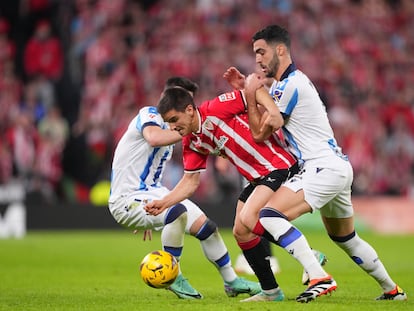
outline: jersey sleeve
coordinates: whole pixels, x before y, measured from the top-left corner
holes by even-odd
[[[151,125],[154,126],[158,126],[162,128],[163,128],[164,124],[164,123],[161,116],[158,112],[156,108],[157,107],[143,107],[140,111],[137,118],[136,125],[136,129],[140,132],[142,133],[143,129],[147,126]]]
[[[187,173],[204,171],[206,168],[208,154],[204,154],[194,150],[191,147],[191,140],[189,136],[185,136],[187,137],[183,137],[182,141],[183,157],[183,167],[185,172]]]

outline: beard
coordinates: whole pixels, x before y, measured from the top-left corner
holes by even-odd
[[[266,75],[267,78],[273,78],[275,77],[280,65],[280,62],[277,55],[275,54],[272,59],[267,69],[268,69],[268,71]]]

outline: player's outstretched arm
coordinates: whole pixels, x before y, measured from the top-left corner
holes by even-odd
[[[145,209],[149,214],[153,215],[157,215],[161,213],[167,208],[172,206],[192,196],[198,187],[200,183],[200,172],[194,173],[185,173],[181,179],[170,193],[160,200],[154,200],[146,204]]]
[[[244,93],[246,98],[250,129],[253,137],[256,141],[262,141],[268,138],[272,133],[280,128],[284,123],[283,118],[278,108],[268,93],[264,86],[266,81],[256,74],[250,74],[246,80]]]
[[[168,129],[163,129],[156,125],[152,125],[150,126],[146,126],[143,130],[143,135],[145,139],[150,145],[152,147],[166,146],[169,145],[174,144],[178,142],[182,139],[181,135],[176,131],[175,131]]]

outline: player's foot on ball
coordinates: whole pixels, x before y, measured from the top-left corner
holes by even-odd
[[[322,267],[323,266],[324,266],[328,260],[326,256],[326,255],[321,252],[316,250],[312,250],[314,254],[314,255]],[[307,274],[306,270],[303,270],[302,280],[302,284],[304,285],[308,285],[310,280],[309,277],[308,272]]]
[[[190,283],[184,278],[182,274],[179,274],[173,284],[168,287],[167,289],[175,293],[179,298],[184,299],[201,299],[202,295],[190,285]]]
[[[337,284],[335,280],[330,276],[326,276],[328,277],[317,279],[310,280],[309,287],[302,293],[296,297],[296,301],[304,303],[310,302],[318,297],[329,293],[337,289]]]
[[[268,294],[262,291],[255,295],[251,297],[241,300],[241,302],[251,302],[270,301],[283,301],[285,297],[283,292],[279,287],[276,292],[272,294]]]
[[[407,296],[403,289],[401,288],[397,285],[395,289],[389,292],[385,293],[384,293],[380,296],[375,299],[377,300],[407,300]]]
[[[239,295],[239,294],[243,294],[247,293],[251,296],[259,293],[261,290],[260,284],[257,282],[253,282],[240,277],[238,277],[232,282],[225,282],[224,287],[225,293],[226,293],[228,297],[235,297]]]

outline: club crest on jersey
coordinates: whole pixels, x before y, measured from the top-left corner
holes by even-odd
[[[273,92],[272,96],[273,100],[278,103],[283,94],[283,91],[282,91],[278,89],[277,89]]]
[[[232,93],[225,93],[218,96],[219,101],[222,102],[230,101],[235,99],[236,97],[234,92],[230,92]]]
[[[213,124],[210,120],[206,119],[202,126],[204,128],[207,130],[212,131],[214,129],[214,125]]]
[[[198,136],[196,136],[195,140],[192,140],[192,143],[195,148],[200,148],[202,144],[201,138]]]

